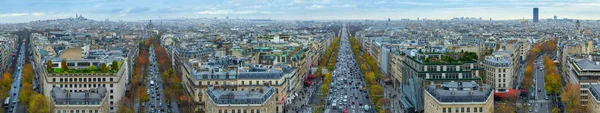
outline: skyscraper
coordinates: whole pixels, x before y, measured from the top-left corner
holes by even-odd
[[[538,22],[539,20],[539,9],[537,8],[533,8],[533,22]]]
[[[555,14],[553,18],[556,22],[557,20],[557,16]]]

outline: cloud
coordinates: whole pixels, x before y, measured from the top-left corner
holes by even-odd
[[[119,16],[126,16],[127,14],[131,9],[124,9],[118,12],[119,14]]]
[[[274,12],[266,11],[248,10],[205,10],[207,11],[194,12],[197,14],[214,15],[220,15],[235,14],[239,15],[252,14],[273,14],[284,13],[282,12]]]
[[[305,9],[319,9],[324,7],[325,6],[314,4],[310,6],[306,6]]]
[[[12,13],[4,14],[0,14],[0,17],[12,17],[27,16],[42,16],[46,13],[38,12],[35,12],[31,13]]]

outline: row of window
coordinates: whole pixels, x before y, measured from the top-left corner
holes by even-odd
[[[256,84],[252,84],[254,83],[251,81],[248,81],[249,85],[262,85],[267,82],[265,81],[263,81],[259,83],[259,81],[257,81],[253,82]],[[210,86],[212,82],[213,81],[207,81],[206,84]],[[227,81],[222,81],[223,86],[224,85],[227,85]],[[269,85],[273,85],[273,82],[274,81],[268,81]],[[219,81],[215,81],[214,84],[215,85],[219,85]],[[246,81],[241,81],[241,85],[246,85],[245,82]],[[279,81],[275,81],[275,84],[274,85],[279,85]],[[200,87],[201,85],[202,87],[203,83],[201,80],[199,83]],[[263,84],[261,84],[262,82]]]
[[[260,109],[256,109],[256,112],[255,111],[254,109],[248,110],[243,109],[245,110],[243,110],[237,109],[237,112],[238,113],[260,113]],[[228,110],[218,110],[218,113],[237,113],[235,112],[236,110],[231,110],[231,112],[228,112]],[[251,112],[248,112],[249,111]]]
[[[54,84],[55,87],[68,88],[93,88],[102,87],[106,87],[106,84]],[[108,86],[110,86],[107,88],[112,90],[113,84],[109,84]]]
[[[56,78],[52,78],[52,82],[103,82],[107,82],[107,79],[108,78],[59,78],[58,81],[57,80]],[[113,82],[114,80],[113,78],[109,78],[108,80],[109,80],[108,82]]]
[[[97,110],[57,110],[57,112],[55,113],[99,113],[99,111]]]
[[[465,111],[465,107],[459,107],[461,108],[456,107],[455,110],[455,112],[454,113],[466,113],[471,113],[471,107],[466,107],[466,112]],[[474,107],[473,108],[473,113],[478,112],[478,111],[483,113],[483,107],[478,107],[480,108]],[[452,113],[454,112],[452,112],[452,108],[442,108],[443,112],[444,113]]]

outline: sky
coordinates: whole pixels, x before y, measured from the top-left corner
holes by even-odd
[[[600,20],[600,0],[0,0],[0,23],[12,23],[73,17],[77,14],[81,14],[87,18],[97,20],[115,20],[134,21],[152,19],[202,18],[215,18],[223,19],[227,16],[231,19],[266,19],[289,20],[385,20],[389,18],[393,20],[425,18],[430,19],[450,19],[454,17],[472,17],[497,20],[512,19],[532,18],[532,9],[537,6],[540,10],[540,18],[552,18],[555,14],[559,18],[586,19]]]

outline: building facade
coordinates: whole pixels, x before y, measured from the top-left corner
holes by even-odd
[[[57,87],[69,93],[74,92],[84,92],[96,88],[101,87],[105,87],[108,93],[106,94],[108,106],[108,111],[112,113],[116,111],[119,100],[125,95],[126,88],[126,84],[128,81],[128,65],[126,59],[120,59],[119,61],[123,60],[120,67],[118,71],[114,72],[109,72],[105,73],[99,72],[81,72],[61,73],[57,73],[50,71],[39,71],[40,73],[41,81],[40,86],[42,86],[42,90],[44,95],[48,96],[52,95],[53,88]],[[112,63],[111,60],[87,59],[83,60],[67,60],[67,64],[70,69],[79,70],[87,69],[91,65],[99,67],[100,63],[106,63],[109,67]],[[60,59],[53,59],[53,68],[61,68]],[[48,70],[45,65],[38,70]],[[51,58],[46,60],[52,60]]]
[[[406,55],[402,63],[402,89],[404,96],[401,100],[407,112],[420,112],[424,110],[424,90],[427,83],[433,82],[456,81],[480,81],[479,71],[483,69],[479,67],[475,53],[467,52],[471,55],[468,59],[467,56],[462,56],[450,51],[445,51],[442,49],[433,49],[429,48],[424,50],[407,50],[403,51]]]
[[[483,66],[486,71],[486,82],[491,85],[495,88],[495,92],[507,92],[511,87],[512,89],[512,78],[513,80],[512,73],[512,58],[508,56],[510,55],[504,54],[500,52],[494,52],[492,55],[486,56],[484,60],[483,61]]]
[[[444,82],[446,83],[435,85],[436,84],[429,85],[425,91],[425,113],[490,113],[494,111],[494,107],[493,90],[489,85],[480,86],[474,82]]]

